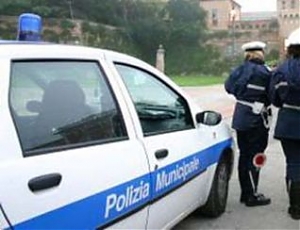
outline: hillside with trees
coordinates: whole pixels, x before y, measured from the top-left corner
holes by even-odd
[[[17,28],[17,19],[20,14],[27,12],[39,14],[43,19],[43,39],[50,42],[69,43],[78,43],[91,46],[111,49],[127,53],[138,57],[151,64],[155,63],[156,50],[161,43],[166,51],[166,73],[171,74],[220,74],[228,69],[228,62],[221,59],[218,51],[213,47],[205,44],[208,38],[205,23],[205,13],[199,6],[199,0],[171,0],[166,2],[155,0],[9,0],[0,0],[0,35],[2,39],[15,39]]]

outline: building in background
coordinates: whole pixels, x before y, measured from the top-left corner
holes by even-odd
[[[298,0],[277,0],[277,13],[280,30],[280,36],[286,38],[288,37],[291,32],[300,27],[300,1]]]
[[[241,17],[241,7],[238,3],[233,0],[200,0],[200,6],[207,12],[207,16],[206,21],[207,25],[210,30],[227,30],[229,25],[231,20],[239,21]]]
[[[199,4],[207,13],[207,24],[208,28],[212,33],[219,34],[221,30],[225,36],[210,40],[210,42],[222,49],[225,56],[230,56],[234,57],[241,52],[240,48],[243,43],[252,40],[262,40],[268,44],[268,52],[279,52],[280,56],[283,56],[284,50],[284,41],[292,31],[300,26],[300,0],[277,0],[277,11],[273,12],[242,12],[242,6],[238,4],[235,0],[200,0]]]

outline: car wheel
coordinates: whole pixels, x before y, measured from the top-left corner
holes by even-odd
[[[226,208],[228,195],[229,181],[230,174],[228,165],[227,164],[226,159],[223,157],[220,161],[218,165],[215,173],[213,182],[211,190],[207,201],[205,205],[200,208],[200,213],[205,216],[210,217],[217,217],[224,213]]]

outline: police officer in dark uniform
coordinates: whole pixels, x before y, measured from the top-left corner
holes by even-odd
[[[267,147],[269,126],[268,119],[270,102],[268,98],[268,90],[271,74],[270,69],[264,64],[264,49],[266,44],[262,42],[256,41],[247,43],[242,46],[244,53],[244,61],[241,65],[234,69],[225,83],[225,88],[228,93],[234,95],[237,101],[235,107],[232,124],[232,128],[236,130],[238,147],[240,152],[238,166],[238,173],[241,192],[240,202],[245,203],[246,206],[252,206],[267,205],[271,203],[271,200],[260,193],[257,193],[257,189],[260,169],[253,163],[254,158],[258,153],[262,154]]]
[[[272,104],[279,108],[277,121],[274,133],[274,137],[280,140],[286,159],[286,177],[287,189],[289,196],[289,201],[290,205],[288,211],[292,218],[298,220],[300,219],[300,29],[291,34],[287,41],[287,60],[275,70],[273,74],[270,86],[270,97]]]

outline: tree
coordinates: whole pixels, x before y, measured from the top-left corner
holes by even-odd
[[[134,0],[26,0],[12,0],[8,1],[0,0],[0,12],[4,15],[18,15],[25,12],[30,12],[39,14],[43,17],[45,22],[56,17],[57,21],[70,19],[72,14],[75,19],[81,19],[85,22],[82,25],[82,36],[86,44],[94,46],[100,46],[103,48],[112,48],[118,51],[125,51],[138,57],[150,63],[155,63],[156,51],[161,43],[166,50],[166,70],[170,73],[194,72],[205,71],[211,63],[215,63],[213,59],[219,56],[213,48],[204,45],[207,38],[206,33],[205,19],[206,15],[199,5],[199,0],[170,0],[166,2],[162,1]],[[60,26],[66,27],[60,35],[60,39],[72,39],[71,32],[71,27],[65,23]],[[48,30],[47,37],[55,38],[55,34],[52,34]],[[48,26],[54,24],[49,21]]]
[[[168,29],[168,34],[165,46],[167,51],[166,61],[167,61],[166,70],[174,73],[185,73],[198,72],[202,63],[206,63],[207,56],[204,55],[210,52],[205,51],[206,48],[202,46],[205,40],[206,27],[205,22],[205,12],[201,9],[197,0],[170,0],[166,6],[165,10],[166,20],[166,26]]]
[[[164,42],[165,39],[166,29],[164,26],[162,18],[160,14],[161,9],[160,5],[151,2],[137,1],[124,0],[120,6],[119,10],[122,20],[119,25],[123,28],[123,32],[128,39],[130,41],[136,46],[141,58],[151,63],[154,63],[155,59],[156,50],[160,43]]]
[[[206,27],[205,22],[205,13],[201,9],[199,5],[199,1],[193,0],[170,0],[167,5],[166,10],[168,14],[168,20],[170,21],[171,37],[175,42],[182,41],[179,43],[184,44],[195,45],[203,38],[202,36],[205,31]]]

